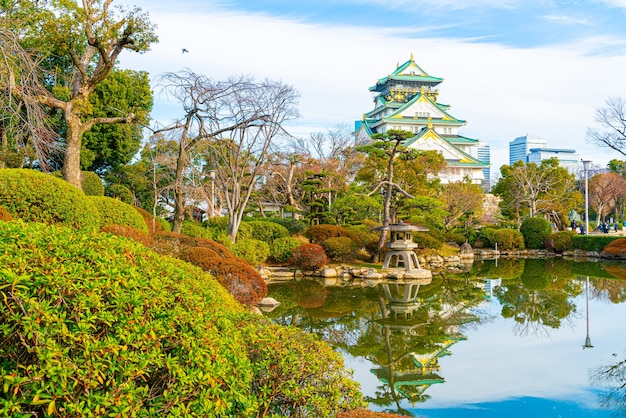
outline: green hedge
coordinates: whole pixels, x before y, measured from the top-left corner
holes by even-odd
[[[270,244],[275,240],[279,238],[287,237],[290,235],[287,228],[277,223],[266,221],[246,221],[246,225],[250,227],[250,237],[254,239],[260,240]]]
[[[82,189],[85,195],[92,196],[104,196],[104,186],[101,178],[94,172],[86,171],[82,171],[81,174],[82,185]]]
[[[137,243],[111,235],[18,221],[0,222],[0,285],[0,374],[3,384],[0,399],[0,416],[108,416],[163,417],[198,416],[209,417],[285,415],[292,416],[333,416],[340,410],[354,408],[363,404],[357,386],[343,367],[340,356],[313,336],[293,328],[282,328],[245,311],[209,274],[183,261],[161,256]]]
[[[96,229],[100,227],[100,217],[96,205],[80,190],[60,178],[34,170],[26,169],[0,169],[0,204],[14,217],[29,221],[50,224],[61,224],[76,228]]]
[[[573,244],[574,249],[586,250],[591,251],[595,251],[599,252],[603,250],[605,246],[616,239],[623,238],[622,236],[598,235],[588,235],[576,234],[572,236]]]
[[[143,217],[137,212],[133,206],[113,198],[105,196],[89,196],[88,198],[97,206],[101,221],[101,226],[117,225],[130,226],[144,232],[149,232],[148,227]]]
[[[263,241],[250,238],[248,239],[240,239],[229,247],[235,256],[243,258],[249,265],[255,266],[265,262],[270,255],[270,245]]]

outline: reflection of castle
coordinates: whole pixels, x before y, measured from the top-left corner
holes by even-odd
[[[401,399],[409,400],[412,404],[425,401],[429,397],[424,393],[431,385],[446,382],[440,374],[439,358],[451,355],[450,346],[467,338],[458,331],[459,322],[466,323],[476,319],[468,312],[462,315],[454,314],[450,306],[440,307],[437,313],[431,312],[428,305],[418,302],[419,283],[408,283],[383,283],[379,285],[382,319],[377,321],[382,327],[386,353],[386,362],[379,357],[377,362],[380,366],[370,369],[372,373],[389,388],[391,396],[398,405]]]

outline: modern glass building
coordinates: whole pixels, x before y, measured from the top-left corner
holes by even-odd
[[[509,165],[513,165],[515,162],[519,161],[528,162],[527,158],[529,153],[531,149],[536,148],[547,148],[547,141],[535,136],[526,135],[526,136],[519,137],[509,143]]]

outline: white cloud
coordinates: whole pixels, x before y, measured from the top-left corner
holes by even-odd
[[[397,29],[307,24],[263,15],[228,12],[216,8],[209,13],[181,14],[173,12],[151,12],[151,17],[158,25],[160,42],[146,55],[123,54],[121,66],[148,70],[153,76],[168,71],[177,71],[185,67],[216,79],[242,74],[281,80],[294,86],[301,94],[301,119],[293,126],[295,134],[304,135],[341,124],[352,124],[373,106],[368,88],[413,54],[417,63],[432,75],[446,79],[440,87],[440,101],[452,105],[452,115],[469,121],[462,134],[483,139],[491,145],[493,172],[508,161],[508,142],[527,133],[534,133],[547,140],[550,147],[573,148],[586,157],[601,164],[621,156],[585,143],[585,132],[593,124],[594,111],[609,97],[626,95],[623,75],[626,59],[623,53],[612,56],[593,55],[598,46],[624,47],[622,40],[597,38],[578,43],[551,47],[519,49],[484,43],[478,44],[442,39],[419,38],[419,34],[408,37]],[[182,54],[181,48],[189,49],[189,53]]]

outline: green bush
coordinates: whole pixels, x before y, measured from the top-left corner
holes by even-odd
[[[378,241],[381,232],[373,231],[372,225],[364,224],[360,224],[356,225],[351,225],[345,227],[349,232],[353,234],[358,238],[357,242],[364,246],[369,242]]]
[[[236,243],[231,245],[230,249],[235,256],[243,258],[248,264],[255,266],[265,262],[270,255],[270,247],[266,242],[254,239],[247,239],[241,240],[240,238]]]
[[[171,224],[165,219],[162,218],[157,216],[156,220],[160,225],[161,230],[165,232],[171,232],[172,228]]]
[[[550,244],[548,248],[553,250],[558,253],[571,250],[574,248],[573,243],[573,236],[576,234],[566,230],[560,231],[550,234],[547,238],[547,242]]]
[[[478,240],[482,241],[484,247],[494,247],[495,243],[494,235],[497,230],[496,228],[485,227],[480,230],[478,235],[477,242]]]
[[[303,243],[296,238],[292,237],[283,237],[277,239],[271,244],[270,249],[270,256],[275,262],[283,263],[289,260],[292,256],[295,249]]]
[[[100,227],[100,218],[97,207],[83,192],[62,179],[33,170],[27,169],[0,169],[0,204],[14,217],[29,221],[50,224],[61,224],[76,228],[96,229]]]
[[[588,235],[576,234],[572,236],[574,249],[578,249],[583,250],[600,252],[610,243],[615,240],[621,238],[621,236],[609,236],[608,234],[598,235]]]
[[[354,259],[359,248],[359,245],[352,239],[348,237],[333,237],[324,241],[322,245],[328,257],[333,260],[340,261],[345,261]]]
[[[118,225],[124,225],[132,227],[146,233],[148,232],[148,228],[143,218],[134,208],[134,207],[119,200],[105,196],[89,196],[88,198],[95,204],[98,209],[101,221],[100,222],[101,226]]]
[[[292,218],[270,218],[269,221],[276,223],[283,226],[288,230],[290,235],[300,234],[307,228],[306,224],[302,221]]]
[[[520,228],[525,244],[526,248],[533,249],[540,249],[545,248],[545,242],[547,238],[552,232],[552,228],[550,222],[544,218],[540,217],[530,217],[523,220]]]
[[[88,171],[82,171],[81,173],[82,189],[85,195],[92,196],[104,196],[104,186],[102,180],[96,173]]]
[[[204,227],[200,224],[194,221],[188,220],[184,220],[182,226],[181,233],[188,236],[202,238],[213,239],[215,238],[214,231],[208,228]]]
[[[344,369],[340,356],[315,337],[293,327],[283,328],[255,315],[249,314],[207,273],[180,260],[160,256],[139,244],[107,234],[13,221],[0,223],[0,239],[5,249],[0,255],[3,272],[0,276],[0,373],[4,382],[0,398],[0,416],[91,416],[112,417],[199,416],[206,417],[288,415],[334,416],[339,410],[360,406],[362,399],[356,384]]]
[[[520,232],[514,229],[499,229],[494,232],[493,236],[494,242],[494,246],[496,242],[498,246],[498,250],[503,250],[524,249],[525,247],[524,238]]]
[[[250,227],[251,231],[250,232],[251,238],[263,241],[270,244],[277,239],[289,236],[289,232],[287,228],[277,223],[265,221],[249,221],[245,224]]]
[[[428,232],[417,232],[413,234],[414,240],[418,245],[419,250],[420,249],[428,248],[433,249],[441,249],[443,246],[443,242],[439,240]]]
[[[130,205],[134,205],[134,197],[132,192],[129,188],[124,185],[120,184],[113,184],[108,187],[106,191],[106,195],[112,198],[118,199],[125,203]]]

